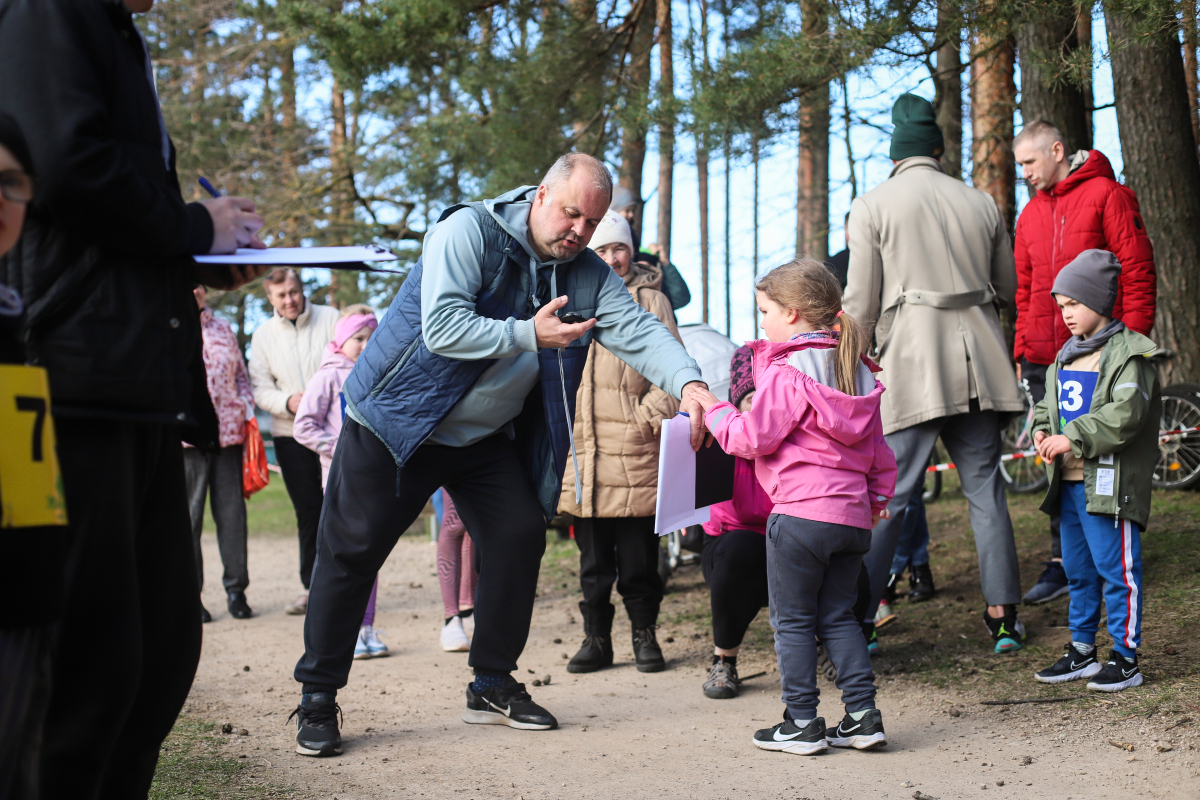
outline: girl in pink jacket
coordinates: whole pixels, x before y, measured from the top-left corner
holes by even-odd
[[[880,408],[883,386],[873,377],[878,368],[863,355],[868,340],[862,328],[841,310],[841,286],[822,263],[798,259],[773,270],[755,285],[766,341],[751,342],[755,395],[749,414],[700,391],[706,424],[726,453],[754,461],[756,476],[774,504],[767,522],[767,566],[771,616],[786,708],[783,723],[754,733],[753,742],[758,748],[807,755],[824,751],[830,745],[864,750],[886,745],[867,644],[853,610],[862,559],[871,546],[871,527],[882,517],[895,488],[896,460],[883,438]],[[816,683],[818,637],[835,667],[846,713],[839,725],[826,729],[823,718],[817,716],[818,694]]]
[[[322,468],[322,488],[326,484],[330,466],[342,425],[344,410],[341,395],[344,383],[371,335],[378,325],[375,315],[368,306],[358,304],[346,307],[335,326],[334,340],[327,344],[320,367],[307,384],[294,420],[293,434],[297,442],[319,454]],[[378,576],[372,589],[354,652],[354,659],[385,657],[390,653],[373,627],[378,586]]]

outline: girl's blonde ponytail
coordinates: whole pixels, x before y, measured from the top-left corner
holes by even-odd
[[[849,395],[857,395],[857,383],[856,378],[862,355],[867,347],[866,333],[862,326],[848,314],[841,310],[836,317],[840,326],[840,334],[835,353],[835,377],[838,390]]]

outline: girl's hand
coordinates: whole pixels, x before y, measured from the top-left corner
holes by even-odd
[[[872,518],[872,529],[877,525],[879,521],[890,519],[890,511],[886,508],[885,508],[873,513]]]
[[[1045,437],[1038,443],[1037,447],[1039,456],[1045,461],[1051,461],[1059,455],[1065,454],[1071,452],[1071,441],[1064,435],[1059,434],[1053,436]]]
[[[700,386],[695,386],[691,391],[691,396],[701,405],[705,412],[714,405],[720,401],[706,387]]]

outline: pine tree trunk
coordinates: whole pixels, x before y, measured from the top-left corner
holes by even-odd
[[[962,179],[962,155],[963,121],[961,47],[963,26],[961,7],[952,0],[941,0],[938,4],[937,36],[942,42],[936,52],[937,60],[933,80],[935,87],[934,105],[937,122],[943,133],[946,148],[940,160],[943,170],[950,176]]]
[[[346,244],[348,221],[353,212],[350,196],[346,182],[349,178],[346,104],[345,91],[337,77],[333,79],[331,106],[332,128],[330,139],[330,176],[332,219],[332,244]],[[328,292],[328,304],[340,308],[340,270],[331,270]]]
[[[673,32],[670,0],[657,0],[657,25],[659,33],[660,93],[659,158],[657,242],[664,257],[670,261],[673,191],[673,171],[675,132],[673,62]]]
[[[708,323],[710,306],[709,289],[709,175],[708,150],[699,136],[696,145],[696,156],[698,175],[701,274],[702,322]]]
[[[1044,13],[1020,26],[1017,32],[1017,47],[1022,75],[1021,94],[1022,119],[1026,123],[1036,120],[1049,121],[1063,133],[1068,153],[1091,148],[1091,130],[1088,123],[1084,92],[1076,83],[1057,74],[1063,62],[1071,57],[1080,46],[1078,31],[1078,14],[1076,6],[1059,1],[1048,4]]]
[[[1200,163],[1197,156],[1177,30],[1174,19],[1147,20],[1104,10],[1110,42],[1115,100],[1126,183],[1137,195],[1147,231],[1153,243],[1159,284],[1154,340],[1176,354],[1162,368],[1165,383],[1200,381]],[[1155,23],[1151,35],[1145,32],[1147,21]]]
[[[828,259],[829,201],[829,151],[830,97],[829,86],[825,83],[800,98],[798,149],[796,247],[797,254],[821,261]],[[802,0],[800,5],[802,33],[813,40],[828,38],[828,10],[822,0]]]
[[[757,133],[752,137],[753,187],[753,267],[752,271],[755,282],[759,271],[759,209],[760,201],[759,196],[760,182],[759,178],[760,166],[760,143]],[[751,299],[752,311],[752,324],[751,339],[757,338],[758,324],[757,319],[758,309],[756,293],[752,293]]]
[[[1200,86],[1198,86],[1197,63],[1197,0],[1183,0],[1183,31],[1184,75],[1188,94],[1191,120],[1194,138],[1200,148]]]
[[[621,138],[621,159],[619,183],[631,191],[636,198],[641,199],[644,162],[646,152],[649,88],[651,73],[651,52],[653,47],[657,7],[656,0],[638,0],[634,10],[637,14],[629,50],[629,64],[626,74],[629,86]],[[640,237],[643,231],[642,219],[643,207],[638,202],[633,227]]]
[[[296,87],[294,52],[289,44],[284,49],[280,63],[280,87],[282,98],[282,124],[281,139],[282,159],[285,171],[284,180],[290,183],[294,181],[297,164],[296,150],[298,145],[296,136],[297,120]]]
[[[1089,67],[1083,77],[1081,90],[1083,95],[1086,141],[1087,149],[1094,149],[1094,133],[1093,110],[1095,104],[1093,86],[1094,56],[1092,40],[1092,14],[1094,6],[1092,0],[1082,0],[1077,7],[1077,35],[1079,51],[1087,54]]]
[[[991,32],[977,33],[972,50],[971,107],[972,131],[972,180],[974,187],[986,192],[994,198],[1011,235],[1015,219],[1015,161],[1012,151],[1014,128],[1013,116],[1016,105],[1016,90],[1014,80],[1015,51],[1012,36]]]

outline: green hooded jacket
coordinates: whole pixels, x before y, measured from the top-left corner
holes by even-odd
[[[1103,348],[1090,413],[1080,416],[1059,430],[1057,379],[1058,363],[1048,366],[1046,377],[1047,396],[1036,405],[1032,434],[1042,430],[1049,435],[1063,434],[1070,440],[1073,456],[1083,459],[1087,509],[1090,514],[1127,519],[1146,530],[1151,508],[1151,479],[1159,458],[1158,429],[1161,410],[1160,389],[1156,371],[1149,358],[1158,349],[1150,339],[1127,328],[1112,337]],[[1040,509],[1047,513],[1058,512],[1061,467],[1057,458],[1045,465],[1051,483]]]

